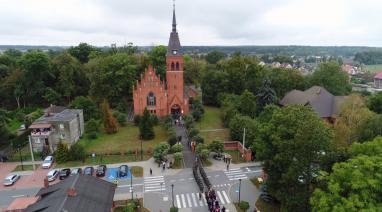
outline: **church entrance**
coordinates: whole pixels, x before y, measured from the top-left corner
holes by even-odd
[[[171,115],[174,117],[172,118],[178,119],[181,114],[181,108],[178,104],[174,104],[171,108]]]

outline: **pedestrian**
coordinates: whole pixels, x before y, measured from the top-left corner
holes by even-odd
[[[221,210],[221,212],[225,212],[226,210],[224,206],[223,206]]]
[[[152,174],[152,168],[150,168],[150,177]]]
[[[199,192],[199,200],[203,199],[202,198],[202,192]]]
[[[163,170],[164,172],[165,170],[165,164],[164,160],[162,164]]]
[[[229,162],[227,165],[227,172],[229,169]]]
[[[226,157],[224,153],[223,155],[223,161],[225,162],[226,161]]]

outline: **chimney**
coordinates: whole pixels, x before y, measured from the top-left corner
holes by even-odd
[[[49,186],[49,182],[47,177],[45,177],[44,180],[44,188],[48,188]]]
[[[67,191],[67,195],[70,197],[75,197],[77,194],[76,190],[74,189],[76,188],[71,187],[73,188],[69,188]]]

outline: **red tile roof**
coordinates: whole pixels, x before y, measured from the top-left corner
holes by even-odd
[[[5,210],[6,212],[9,211],[23,210],[27,208],[28,206],[37,202],[39,198],[40,197],[22,197],[14,200]]]
[[[374,77],[376,79],[382,79],[382,72],[378,72]]]

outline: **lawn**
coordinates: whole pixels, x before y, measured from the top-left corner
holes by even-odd
[[[16,133],[17,131],[23,123],[22,122],[17,120],[18,119],[13,119],[8,123],[8,127],[9,129],[12,133]]]
[[[379,64],[375,65],[365,65],[366,70],[369,72],[374,73],[381,72],[382,70],[382,64]]]
[[[96,155],[96,157],[87,157],[84,163],[81,161],[70,161],[65,163],[57,164],[56,167],[58,168],[73,167],[77,167],[91,165],[109,164],[118,163],[131,162],[138,161],[142,160],[140,155],[128,154],[130,155],[106,155],[104,156]],[[152,156],[150,155],[144,154],[143,156],[143,160],[147,160]]]
[[[85,138],[80,140],[79,143],[85,147],[86,152],[91,153],[107,154],[118,153],[126,153],[131,152],[136,150],[140,151],[141,147],[141,142],[139,139],[139,128],[129,123],[126,127],[121,127],[117,133],[112,135],[102,134],[96,139],[92,140]],[[162,126],[155,126],[154,129],[155,133],[155,137],[153,140],[143,141],[142,146],[145,154],[149,148],[152,150],[154,146],[161,142],[166,142],[168,137],[166,132]]]
[[[204,115],[202,117],[201,121],[195,123],[195,127],[199,130],[201,135],[204,139],[206,144],[210,143],[214,140],[226,141],[229,140],[229,129],[225,128],[222,121],[221,116],[221,108],[211,107],[206,106],[204,107],[205,111]]]

